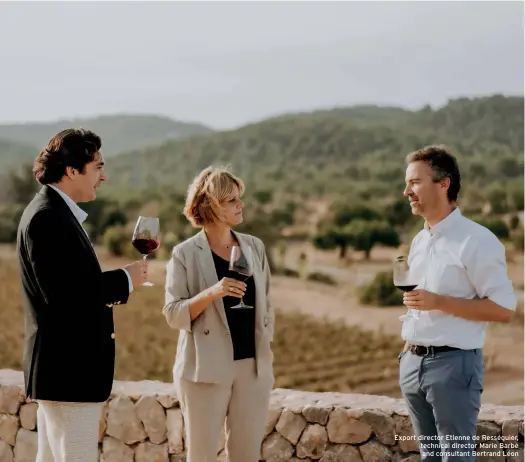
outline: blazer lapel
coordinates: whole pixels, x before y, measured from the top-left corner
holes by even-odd
[[[72,211],[68,205],[60,196],[57,192],[50,188],[44,185],[38,193],[47,198],[55,207],[59,207],[62,212],[68,216],[68,217],[73,223],[76,228],[81,240],[83,241],[84,247],[89,250],[91,254],[94,258],[99,266],[100,266],[98,259],[92,244],[89,239],[85,230],[74,215]]]
[[[205,232],[202,230],[197,234],[196,245],[199,247],[198,256],[199,265],[205,281],[209,288],[218,282],[217,275],[211,251]],[[229,328],[222,298],[213,300],[213,303],[218,313],[226,328],[229,332]]]

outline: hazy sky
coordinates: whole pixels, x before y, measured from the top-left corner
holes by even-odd
[[[58,2],[54,3],[0,2],[0,122],[34,121],[112,113],[156,113],[182,120],[198,121],[216,128],[228,128],[285,112],[362,103],[390,104],[411,107],[443,104],[450,97],[491,94],[497,92],[522,95],[524,90],[523,2],[372,2],[247,2]]]

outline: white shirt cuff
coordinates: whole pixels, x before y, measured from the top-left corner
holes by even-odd
[[[129,288],[129,289],[130,294],[133,290],[134,289],[131,277],[128,271],[127,270],[122,268],[123,272],[124,271],[128,278]]]

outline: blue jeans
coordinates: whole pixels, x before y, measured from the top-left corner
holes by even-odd
[[[483,389],[484,369],[482,349],[475,350],[455,350],[437,353],[422,357],[408,351],[401,356],[399,384],[408,408],[409,414],[420,448],[421,460],[425,462],[476,462],[475,436]]]

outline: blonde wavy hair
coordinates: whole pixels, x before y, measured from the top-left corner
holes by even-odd
[[[188,188],[184,210],[184,214],[194,228],[202,227],[206,224],[225,221],[222,215],[222,206],[224,201],[233,194],[234,186],[238,187],[240,196],[242,196],[245,190],[244,182],[230,172],[228,167],[214,167],[210,166],[201,171],[194,179]]]

